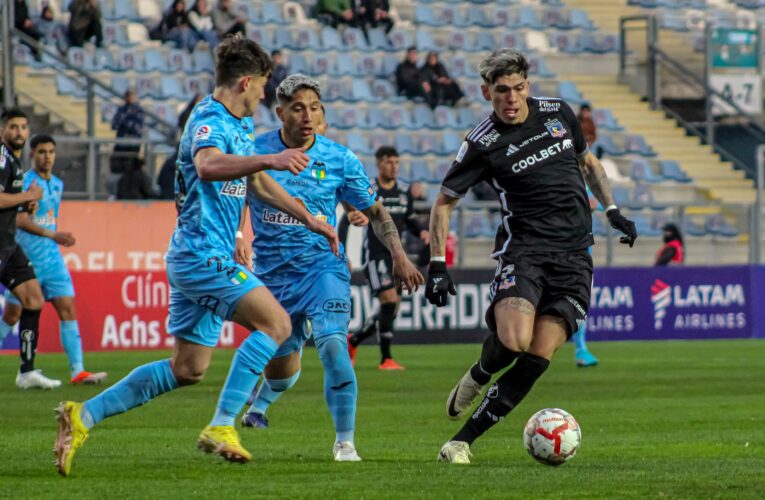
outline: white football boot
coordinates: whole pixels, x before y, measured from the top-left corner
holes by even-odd
[[[483,386],[474,380],[469,369],[452,390],[450,393],[446,402],[446,413],[449,418],[455,420],[461,417],[472,405],[475,400],[481,393]]]
[[[50,389],[57,388],[61,385],[61,381],[45,377],[39,368],[25,373],[18,372],[16,379],[16,384],[18,388],[23,390],[36,388],[45,389]]]
[[[345,441],[341,442],[335,442],[333,449],[334,460],[337,462],[358,462],[362,460],[356,451],[353,443],[349,441]]]
[[[438,455],[438,461],[443,462],[457,464],[470,464],[470,458],[472,455],[469,448],[469,444],[467,442],[459,441],[448,441],[441,449]]]

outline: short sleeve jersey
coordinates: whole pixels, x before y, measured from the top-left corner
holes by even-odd
[[[233,254],[235,238],[244,205],[246,192],[246,179],[242,178],[229,181],[206,181],[199,178],[194,162],[195,155],[201,150],[207,148],[216,148],[225,154],[242,155],[251,155],[253,140],[252,120],[248,118],[239,118],[230,113],[224,105],[208,95],[195,106],[182,136],[178,154],[175,185],[177,216],[176,226],[169,246],[167,260],[190,258],[202,252],[218,253],[229,256]]]
[[[585,249],[593,244],[591,215],[584,181],[578,163],[589,151],[579,123],[572,109],[562,99],[529,97],[527,101],[530,114],[522,124],[510,125],[503,123],[493,114],[486,118],[468,134],[442,183],[441,190],[447,197],[458,198],[463,197],[471,186],[487,180],[500,197],[502,214],[501,223],[497,230],[493,258],[512,252],[560,252]]]
[[[389,189],[384,189],[378,185],[377,179],[372,180],[372,186],[377,192],[382,204],[390,215],[400,235],[404,228],[414,229],[418,224],[413,220],[414,206],[414,200],[410,190],[410,185],[403,181],[397,180],[395,184]],[[365,244],[370,258],[376,260],[381,256],[388,255],[389,252],[371,228],[367,227]]]
[[[63,191],[63,181],[54,175],[49,179],[45,179],[32,169],[24,175],[23,189],[27,190],[34,183],[43,189],[43,198],[38,201],[38,207],[32,218],[33,222],[45,229],[56,231]],[[44,272],[47,264],[60,260],[61,254],[57,243],[52,239],[30,233],[22,230],[18,230],[16,236],[17,241],[38,272]]]
[[[345,201],[362,211],[375,203],[376,195],[359,159],[347,148],[323,136],[316,135],[314,143],[306,152],[310,159],[309,166],[298,175],[294,175],[288,171],[267,171],[285,190],[317,218],[333,226],[336,224],[336,206],[341,201]],[[308,230],[302,223],[289,215],[274,208],[250,194],[248,200],[251,222],[254,235],[255,271],[257,275],[265,277],[270,284],[283,282],[321,265],[321,259],[328,258],[335,259],[325,238]],[[254,154],[277,154],[287,148],[281,138],[279,129],[262,134],[255,139]]]
[[[21,192],[23,187],[23,170],[20,162],[4,144],[0,143],[0,192],[10,194],[16,194]],[[5,252],[14,248],[16,244],[15,236],[16,230],[16,216],[19,210],[19,206],[8,207],[0,210],[0,252]]]

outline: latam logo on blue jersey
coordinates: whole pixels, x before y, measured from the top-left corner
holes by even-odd
[[[235,181],[226,181],[220,191],[220,195],[242,198],[246,195],[246,186],[242,181],[239,180]]]

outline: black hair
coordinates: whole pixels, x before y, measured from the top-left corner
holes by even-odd
[[[13,107],[11,108],[5,109],[2,113],[0,120],[2,121],[2,125],[13,119],[18,118],[23,118],[28,120],[27,114],[18,107]]]
[[[375,153],[375,159],[380,160],[385,157],[399,157],[399,153],[394,146],[384,145],[378,148]]]
[[[56,142],[53,137],[47,134],[38,134],[33,137],[30,142],[30,146],[31,150],[35,150],[38,145],[51,143],[56,147]]]

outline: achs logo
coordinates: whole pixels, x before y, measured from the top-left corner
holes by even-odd
[[[484,146],[488,146],[496,142],[500,135],[495,129],[491,129],[490,131],[479,138],[478,142]]]
[[[671,303],[671,286],[659,279],[656,279],[651,286],[651,298],[654,308],[654,322],[656,330],[660,330],[663,325],[663,321],[666,316],[668,307]]]
[[[240,179],[235,181],[226,181],[220,191],[221,195],[242,198],[246,195],[246,186]]]
[[[564,136],[567,132],[559,120],[555,119],[549,121],[544,124],[551,136],[555,138],[559,138]]]
[[[519,148],[512,144],[509,144],[507,149],[506,156],[510,156],[514,154],[519,151]]]
[[[323,305],[323,310],[327,312],[340,313],[346,313],[350,312],[350,303],[343,299],[328,299]]]

